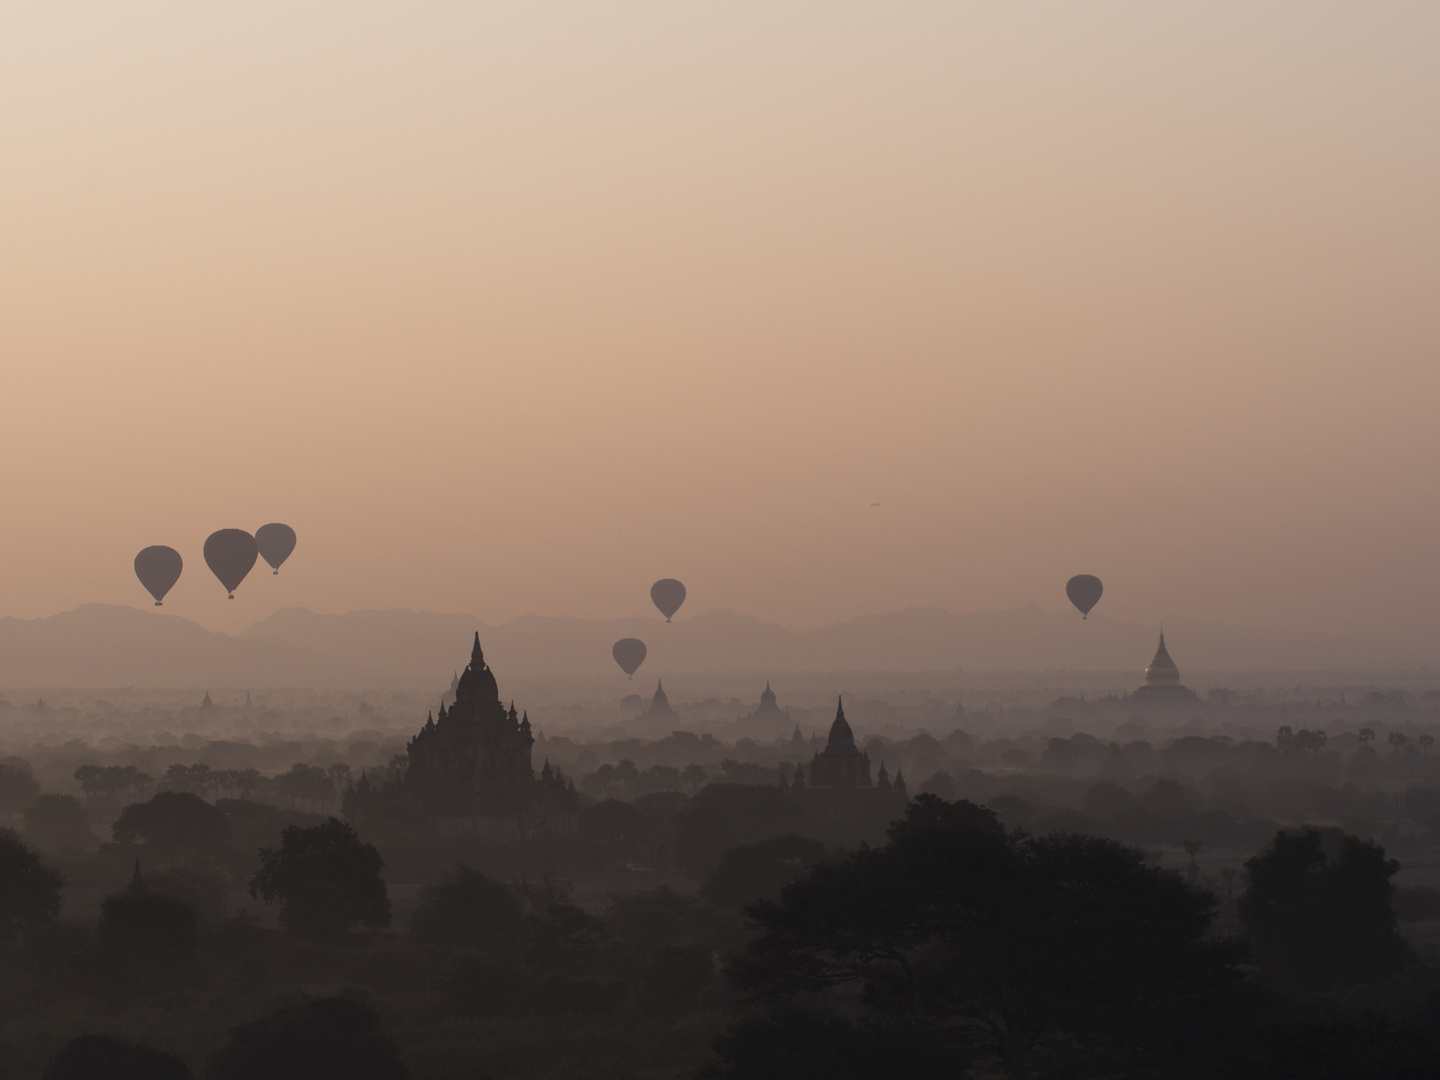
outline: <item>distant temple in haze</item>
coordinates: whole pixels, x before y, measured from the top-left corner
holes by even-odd
[[[677,715],[669,703],[668,698],[663,689],[663,680],[657,680],[657,689],[646,712],[642,714],[642,719],[669,721],[675,719]]]
[[[767,680],[766,686],[761,695],[759,705],[755,711],[741,718],[741,723],[789,723],[789,712],[778,707],[776,696]]]
[[[1135,691],[1135,696],[1160,701],[1178,701],[1195,698],[1194,692],[1181,684],[1179,669],[1168,653],[1164,635],[1162,630],[1154,657],[1145,671],[1145,683]]]
[[[485,662],[477,632],[469,665],[452,684],[453,704],[442,706],[407,744],[405,772],[376,787],[364,775],[342,800],[342,812],[351,823],[389,814],[421,815],[435,830],[444,833],[475,832],[502,839],[523,839],[534,833],[566,830],[577,805],[574,789],[547,761],[537,777],[530,758],[534,741],[528,716],[502,704],[494,674]]]

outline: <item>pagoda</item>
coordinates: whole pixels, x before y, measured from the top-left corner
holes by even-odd
[[[831,727],[825,749],[816,753],[810,764],[809,783],[812,788],[855,788],[872,786],[869,755],[857,748],[853,732],[844,714],[842,699],[837,704],[837,713]]]
[[[448,709],[443,699],[438,714],[428,715],[425,724],[407,744],[404,772],[376,788],[363,775],[360,784],[348,790],[341,808],[351,822],[388,816],[401,810],[418,811],[439,833],[477,832],[503,839],[524,839],[527,834],[565,829],[575,808],[574,786],[547,762],[537,777],[530,755],[535,741],[527,715],[501,703],[496,678],[485,660],[477,632],[470,663],[452,685],[454,697]]]
[[[1160,634],[1157,650],[1152,660],[1145,670],[1145,680],[1143,685],[1136,690],[1136,696],[1157,699],[1179,699],[1196,697],[1192,691],[1181,684],[1179,668],[1168,653],[1163,629]]]

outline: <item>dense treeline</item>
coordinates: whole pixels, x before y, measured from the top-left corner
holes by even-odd
[[[14,1076],[90,1076],[108,1060],[157,1076],[538,1077],[1384,1077],[1430,1076],[1440,1013],[1435,967],[1440,891],[1405,878],[1440,845],[1440,758],[1423,726],[1323,724],[1294,715],[1265,734],[1153,728],[1137,718],[1092,736],[1061,716],[1025,733],[950,731],[867,738],[871,765],[905,773],[913,797],[816,798],[787,786],[819,744],[794,732],[764,741],[675,733],[653,740],[543,740],[535,752],[576,777],[580,809],[564,830],[511,847],[474,834],[445,835],[406,815],[338,821],[342,792],[363,770],[375,781],[404,771],[385,739],[259,747],[239,741],[105,753],[77,744],[1,762],[0,909],[0,1051]]]
[[[450,844],[455,861],[399,903],[381,847],[334,818],[286,821],[278,808],[167,791],[125,808],[112,827],[111,853],[130,860],[91,924],[58,920],[63,877],[11,832],[0,837],[0,948],[4,948],[0,1042],[17,1076],[88,1076],[104,1061],[128,1062],[156,1076],[519,1077],[693,1075],[728,1077],[1425,1076],[1439,1052],[1440,977],[1400,936],[1392,900],[1396,865],[1374,841],[1314,828],[1280,830],[1249,858],[1233,901],[1117,839],[1067,832],[1037,834],[1007,827],[992,808],[922,794],[874,845],[830,846],[786,830],[805,824],[777,788],[718,784],[669,802],[668,820],[687,874],[580,897],[586,863],[642,825],[647,811],[621,802],[593,806],[610,831],[576,835],[544,858],[569,862],[572,873],[504,874],[484,846]],[[227,886],[238,885],[254,906],[229,910]]]

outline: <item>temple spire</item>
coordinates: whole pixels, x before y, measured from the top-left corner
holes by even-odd
[[[477,629],[474,637],[474,641],[472,650],[471,665],[477,672],[483,668],[484,664],[483,654]]]
[[[1164,634],[1162,629],[1155,655],[1145,673],[1145,684],[1149,686],[1179,686],[1180,675],[1177,667],[1167,650]]]
[[[854,747],[855,743],[853,732],[845,716],[843,709],[843,698],[837,698],[837,713],[829,733],[828,747],[845,746]]]

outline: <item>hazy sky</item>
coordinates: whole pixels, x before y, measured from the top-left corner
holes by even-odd
[[[721,605],[798,627],[921,603],[968,611],[1037,602],[1058,608],[1071,573],[1100,574],[1106,615],[1440,634],[1440,4],[1416,3],[681,3],[45,3],[0,5],[0,614],[41,616],[91,600],[146,604],[129,564],[140,546],[169,543],[187,562],[167,609],[230,630],[292,603],[332,612],[371,606],[601,616],[646,612],[650,581],[673,574],[691,586],[687,614]],[[301,542],[280,578],[256,571],[230,603],[201,561],[205,534],[274,520],[293,524]]]

